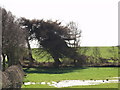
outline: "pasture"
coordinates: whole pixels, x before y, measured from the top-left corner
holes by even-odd
[[[117,59],[115,58],[119,58],[118,55],[118,47],[81,47],[82,48],[78,48],[78,52],[83,55],[96,57],[97,56],[108,59],[112,58]],[[51,54],[49,54],[43,50],[42,49],[34,48],[33,47],[32,51],[34,59],[38,61],[39,62],[53,62],[54,61],[52,57],[49,55]],[[112,60],[109,61],[112,62]],[[95,49],[97,48],[97,50]],[[41,52],[38,52],[39,51]]]
[[[116,67],[94,67],[78,68],[74,68],[70,67],[68,68],[61,68],[57,69],[51,68],[32,68],[28,70],[24,69],[24,70],[27,74],[27,76],[24,81],[25,82],[44,82],[46,83],[54,81],[54,82],[58,82],[62,80],[107,80],[105,79],[111,80],[116,79],[112,77],[118,77],[118,68]],[[79,86],[67,87],[68,88],[116,88],[118,87],[118,83],[107,83],[103,84],[95,85]],[[56,87],[45,85],[47,84],[43,85],[39,84],[34,84],[36,85],[24,85],[21,87],[26,88],[54,88]]]
[[[55,82],[59,82],[63,80],[96,80],[112,80],[116,79],[112,77],[118,77],[118,71],[119,67],[88,67],[86,66],[81,68],[79,67],[68,67],[52,68],[44,67],[32,68],[26,69],[28,68],[24,68],[24,70],[27,74],[27,76],[24,80],[24,82],[32,82],[39,83],[41,82],[50,83],[54,81]],[[83,55],[89,56],[98,57],[98,56],[104,58],[109,59],[109,62],[112,63],[118,63],[118,61],[114,61],[114,59],[118,59],[118,47],[97,47],[97,50],[96,47],[80,47],[82,48],[78,48],[78,52]],[[38,49],[34,48],[32,51],[34,59],[38,61],[39,62],[52,62],[54,61],[51,56],[44,51],[40,53],[38,53]],[[118,83],[103,83],[105,84],[92,85],[80,86],[64,87],[65,88],[118,88]],[[36,84],[34,85],[23,85],[22,88],[55,88],[57,87],[46,85],[48,84]]]

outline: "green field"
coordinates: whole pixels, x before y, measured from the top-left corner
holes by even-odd
[[[118,47],[81,47],[81,49],[78,49],[78,52],[80,52],[84,54],[83,52],[84,52],[86,48],[87,50],[85,53],[85,55],[90,56],[95,56],[93,55],[96,48],[97,48],[99,52],[96,53],[100,55],[100,57],[107,58],[112,58],[110,57],[114,58],[118,58]]]
[[[58,82],[62,80],[103,80],[110,79],[108,80],[115,79],[112,77],[118,77],[118,68],[116,67],[117,68],[111,67],[94,67],[78,68],[74,68],[70,67],[72,68],[68,67],[70,68],[61,68],[57,69],[47,68],[36,68],[38,69],[32,68],[28,70],[25,69],[25,72],[28,74],[24,81],[27,82],[50,82],[54,81]],[[102,87],[102,88],[106,87],[110,88],[114,88],[118,85],[117,83],[112,85],[111,84],[111,83],[103,85],[87,86],[76,86],[77,88],[80,87],[80,88],[83,87],[89,88],[90,87],[98,87],[96,88]],[[51,86],[45,85],[29,85],[27,86],[23,85],[23,88],[35,88],[35,87],[39,88],[37,87],[42,88],[48,88]]]
[[[41,49],[36,48],[32,49],[32,52],[33,58],[39,62],[53,62],[54,61],[52,57],[51,57],[49,53],[48,53],[42,49]]]
[[[27,74],[27,76],[24,81],[25,82],[50,82],[54,81],[58,82],[62,80],[104,80],[108,79],[110,80],[115,79],[112,77],[118,77],[118,67],[86,67],[82,68],[68,67],[64,68],[62,67],[58,69],[52,68],[35,68],[25,69],[24,67],[24,70]],[[95,53],[96,47],[80,47],[82,48],[78,48],[78,52],[83,55],[91,56],[96,57],[95,55],[100,55],[98,56],[104,58],[109,59],[111,58],[118,59],[118,47],[97,47],[97,53],[96,51]],[[38,49],[32,49],[33,57],[39,62],[52,62],[54,61],[51,56],[44,51],[42,53],[38,53]],[[79,86],[67,87],[68,88],[118,88],[118,83],[108,83],[104,84],[94,85],[83,86]],[[21,87],[26,88],[54,88],[56,87],[45,85],[37,84],[35,85],[24,85]],[[110,60],[110,62],[113,62],[113,60]]]
[[[100,55],[98,56],[104,58],[108,59],[113,58],[118,59],[118,47],[81,47],[82,48],[78,48],[78,53],[82,54],[83,55],[91,56],[96,57],[95,54],[96,52],[96,55]],[[46,53],[48,52],[43,51],[42,53],[38,53],[38,51],[42,51],[42,49],[37,50],[39,49],[35,48],[33,48],[35,49],[32,49],[32,51],[34,59],[40,62],[53,62],[54,61],[52,57],[51,58],[50,54]],[[95,51],[96,49],[97,48],[97,52]]]

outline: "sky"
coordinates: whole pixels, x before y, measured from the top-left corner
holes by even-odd
[[[62,22],[64,25],[72,21],[76,22],[78,24],[78,28],[81,30],[82,30],[81,36],[81,40],[80,45],[83,46],[114,46],[118,45],[118,1],[120,0],[0,0],[0,6],[1,6],[12,12],[13,14],[14,15],[19,18],[20,17],[24,17],[30,19],[43,19],[47,20],[50,19],[54,21],[54,20],[58,20]],[[36,47],[36,41],[33,41],[31,44],[32,47]]]

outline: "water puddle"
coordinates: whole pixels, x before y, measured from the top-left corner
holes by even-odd
[[[39,84],[53,86],[58,88],[65,87],[75,86],[79,86],[82,85],[80,86],[85,85],[96,85],[106,83],[118,83],[119,82],[118,78],[120,78],[120,77],[114,77],[118,79],[116,80],[107,80],[109,79],[103,80],[63,80],[59,82],[51,81],[53,82],[42,82],[38,83],[32,82],[25,82],[24,85],[30,85]]]
[[[81,80],[66,80],[62,81],[59,81],[61,82],[51,84],[50,86],[59,87],[57,88],[66,87],[75,86],[79,86],[82,85],[80,86],[85,85],[96,85],[104,83],[118,83],[118,80],[83,80],[85,81]]]

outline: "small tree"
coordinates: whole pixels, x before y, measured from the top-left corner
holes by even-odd
[[[74,22],[73,21],[69,22],[67,26],[69,29],[68,28],[68,33],[70,37],[69,36],[68,42],[69,46],[74,47],[80,47],[80,40],[81,34],[81,30],[78,29],[78,25]]]

